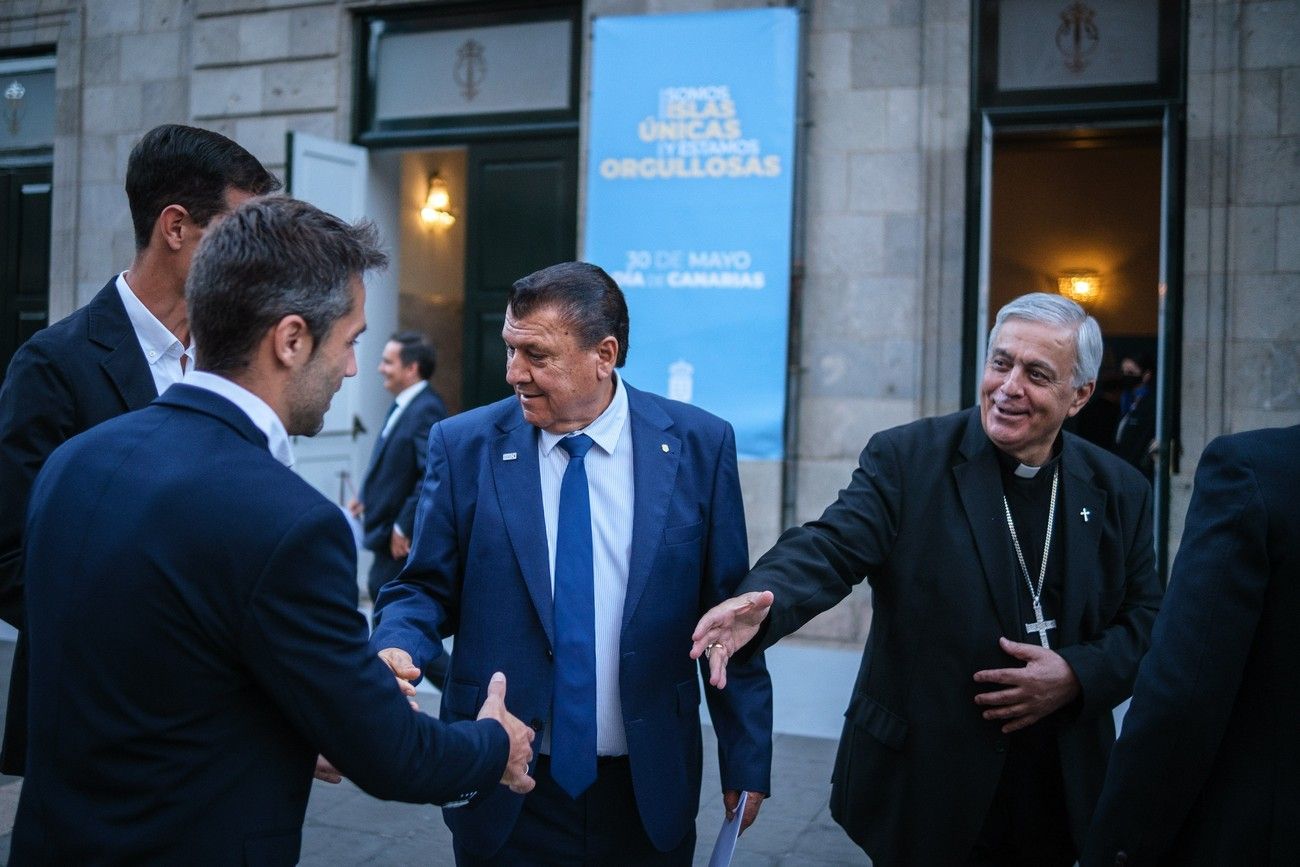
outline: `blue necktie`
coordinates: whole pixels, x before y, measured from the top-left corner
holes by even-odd
[[[559,444],[570,456],[562,481],[559,502],[554,584],[555,661],[551,766],[552,777],[573,798],[580,796],[596,779],[596,675],[594,621],[594,577],[590,503],[584,458],[594,441],[582,434],[562,439]]]

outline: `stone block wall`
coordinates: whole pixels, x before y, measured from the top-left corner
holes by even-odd
[[[796,437],[791,465],[749,462],[741,470],[753,557],[767,550],[785,524],[815,518],[845,483],[868,436],[881,429],[960,406],[966,151],[969,125],[971,3],[966,0],[811,0],[805,4],[801,162],[798,167]],[[351,11],[406,3],[394,0],[10,0],[0,4],[0,50],[50,45],[57,49],[51,317],[56,320],[85,302],[134,252],[122,183],[127,152],[144,130],[166,121],[194,122],[232,136],[283,176],[287,130],[346,140],[351,130]],[[1226,431],[1300,421],[1300,92],[1300,0],[1191,0],[1187,102],[1184,343],[1182,381],[1183,472],[1175,478],[1172,524],[1176,542],[1197,456],[1211,437]],[[586,0],[587,27],[596,15],[647,14],[788,5],[780,0]],[[813,640],[861,643],[870,620],[869,599],[862,590],[802,633]],[[590,88],[590,52],[584,49],[583,94]]]
[[[1182,397],[1183,461],[1171,510],[1175,542],[1180,531],[1197,459],[1208,441],[1221,433],[1300,422],[1300,96],[1300,0],[1242,2],[1231,0],[1192,0],[1190,17],[1187,105],[1185,291]]]
[[[966,138],[968,127],[970,5],[958,2],[813,2],[808,30],[808,132],[804,160],[805,232],[798,425],[793,512],[783,517],[796,523],[817,517],[847,483],[862,448],[873,433],[933,413],[957,409],[960,359]],[[870,625],[870,594],[864,583],[845,602],[808,624],[799,634],[806,639],[861,643]]]
[[[347,14],[339,0],[300,0],[291,3],[272,0],[195,0],[191,45],[193,61],[188,114],[193,123],[217,130],[239,142],[282,178],[286,164],[286,133],[296,131],[333,139],[347,138],[350,113],[350,37]]]

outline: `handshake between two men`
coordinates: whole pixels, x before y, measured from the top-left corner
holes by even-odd
[[[509,738],[509,757],[500,782],[516,794],[526,794],[534,788],[535,782],[529,774],[529,767],[533,759],[533,743],[536,736],[535,730],[510,713],[505,704],[507,685],[506,674],[498,671],[491,676],[486,697],[477,715],[476,720],[493,719],[500,724]],[[415,700],[416,690],[414,684],[422,675],[407,652],[397,648],[386,648],[377,654],[393,672],[401,693],[408,698],[413,710],[419,710]]]

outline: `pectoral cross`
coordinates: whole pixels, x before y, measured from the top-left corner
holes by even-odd
[[[1050,647],[1047,634],[1048,630],[1056,628],[1056,620],[1046,620],[1040,603],[1035,599],[1033,605],[1036,621],[1032,623],[1025,623],[1026,630],[1031,633],[1038,633],[1039,639],[1042,647],[1046,648]]]

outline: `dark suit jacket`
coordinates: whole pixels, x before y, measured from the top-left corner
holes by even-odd
[[[540,482],[536,428],[525,422],[516,397],[439,422],[431,433],[428,471],[421,494],[412,553],[402,574],[382,591],[372,648],[401,647],[422,667],[438,652],[441,636],[457,635],[450,676],[442,701],[443,719],[465,719],[482,699],[492,672],[505,671],[512,712],[543,729],[551,718],[554,637],[551,581]],[[690,636],[701,613],[731,595],[747,566],[746,534],[732,431],[727,423],[694,407],[635,390],[627,387],[634,462],[633,538],[621,633],[620,688],[637,807],[650,839],[660,850],[675,847],[693,826],[698,806],[702,762],[697,665],[689,658]],[[730,671],[726,691],[706,690],[718,738],[722,788],[768,792],[771,751],[771,686],[762,657]],[[473,809],[443,813],[460,846],[483,857],[498,850],[511,830],[524,799],[500,788]]]
[[[1145,865],[1300,865],[1300,594],[1300,426],[1238,434],[1214,440],[1202,455],[1166,602],[1156,622],[1150,651],[1143,661],[1120,739],[1115,746],[1083,863]]]
[[[143,407],[157,396],[154,380],[112,278],[88,304],[56,324],[35,334],[15,353],[0,391],[0,514],[0,618],[24,631],[22,558],[24,522],[30,486],[50,453],[68,438],[127,411]],[[20,635],[12,671],[0,771],[21,775],[26,751],[27,648],[25,635]]]
[[[437,393],[428,385],[414,397],[398,417],[388,435],[377,442],[362,487],[360,498],[365,507],[363,529],[365,547],[390,561],[390,539],[394,523],[399,524],[408,536],[413,534],[420,483],[424,474],[429,432],[433,424],[447,417],[447,410]]]
[[[1149,383],[1146,392],[1128,412],[1120,418],[1117,428],[1114,452],[1126,461],[1137,468],[1149,479],[1153,477],[1154,465],[1149,453],[1149,448],[1156,431],[1156,402],[1155,383]]]
[[[739,591],[771,589],[777,597],[759,644],[766,647],[844,598],[865,576],[874,592],[871,630],[849,707],[832,780],[831,814],[878,865],[963,864],[977,837],[1001,775],[1008,742],[998,723],[984,720],[973,698],[985,688],[972,681],[975,671],[1021,665],[1000,651],[998,637],[1027,641],[1017,605],[1018,573],[1005,520],[997,455],[974,409],[897,427],[871,437],[848,486],[818,520],[785,532],[740,585]],[[1080,844],[1100,787],[1114,731],[1111,710],[1127,696],[1161,596],[1154,568],[1150,487],[1129,465],[1071,434],[1064,434],[1059,533],[1069,570],[1062,585],[1061,611],[1048,613],[1058,624],[1059,653],[1071,665],[1082,687],[1081,699],[1042,724],[1059,725],[1058,743],[1073,837]]]
[[[355,606],[355,546],[342,512],[269,454],[265,437],[235,405],[211,392],[176,384],[151,406],[94,428],[54,452],[34,486],[28,533],[28,628],[31,644],[31,744],[13,839],[14,863],[294,864],[317,751],[366,791],[381,798],[442,803],[497,784],[509,750],[504,730],[494,721],[447,724],[411,711],[383,664],[367,649],[367,624]]]

